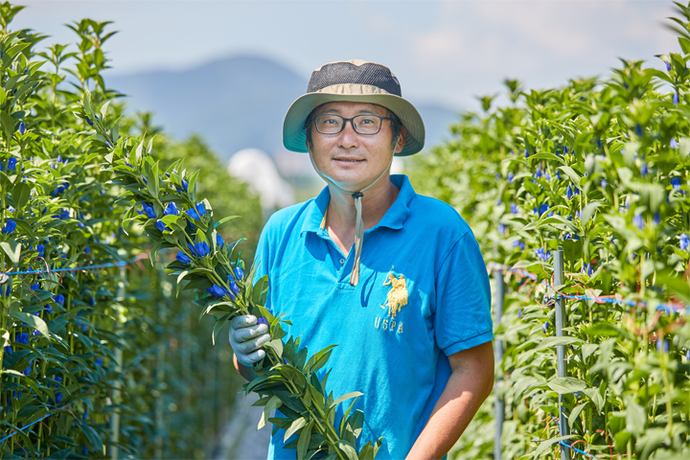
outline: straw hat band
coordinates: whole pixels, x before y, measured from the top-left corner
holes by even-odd
[[[314,93],[319,93],[352,95],[359,94],[365,95],[370,94],[392,94],[384,89],[373,85],[369,85],[346,83],[348,84],[335,84],[315,91]]]

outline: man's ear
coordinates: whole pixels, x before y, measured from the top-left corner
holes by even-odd
[[[395,147],[395,151],[394,151],[396,154],[401,152],[404,147],[405,141],[406,132],[407,132],[405,127],[403,126],[402,128]]]

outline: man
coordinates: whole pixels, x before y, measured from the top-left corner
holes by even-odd
[[[425,127],[416,109],[401,96],[399,81],[386,66],[365,61],[331,62],[313,72],[306,94],[294,101],[284,120],[284,145],[290,150],[308,153],[317,172],[329,184],[316,198],[274,213],[263,230],[256,256],[261,274],[270,276],[267,303],[276,313],[285,313],[293,325],[288,331],[313,352],[337,343],[328,365],[332,368],[327,387],[336,397],[352,391],[364,392],[355,407],[364,411],[365,422],[359,443],[385,438],[377,459],[440,459],[450,450],[493,387],[492,322],[490,312],[490,292],[487,271],[472,231],[453,208],[437,200],[415,194],[406,176],[390,176],[393,155],[411,155],[423,149]],[[251,379],[251,366],[266,354],[260,347],[269,339],[266,326],[251,316],[234,319],[229,333],[239,373]],[[295,450],[282,450],[284,433],[280,430],[270,443],[269,458],[295,458]]]

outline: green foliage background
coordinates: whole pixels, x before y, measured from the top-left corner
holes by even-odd
[[[229,413],[240,384],[233,368],[229,348],[211,347],[212,321],[198,322],[198,311],[187,293],[175,298],[173,285],[163,272],[144,259],[150,246],[137,226],[125,231],[120,224],[128,203],[120,203],[121,191],[108,183],[112,174],[102,167],[106,147],[94,137],[91,121],[78,117],[78,103],[88,88],[99,106],[108,100],[116,116],[122,116],[119,135],[146,133],[154,142],[163,164],[185,158],[187,169],[200,169],[199,194],[213,200],[217,214],[243,216],[223,226],[227,242],[246,236],[243,255],[250,262],[262,219],[258,198],[248,193],[246,186],[232,179],[206,145],[196,137],[181,141],[171,140],[152,124],[151,115],[124,116],[118,93],[107,86],[100,73],[109,66],[102,46],[111,35],[108,24],[83,19],[68,26],[75,31],[76,45],[56,45],[40,50],[44,36],[28,30],[10,31],[9,24],[22,7],[0,4],[0,168],[0,229],[0,269],[3,273],[37,271],[42,273],[7,276],[0,280],[1,338],[0,422],[3,436],[22,430],[0,443],[0,456],[7,458],[98,458],[118,452],[121,458],[205,458]],[[51,270],[111,263],[115,261],[129,261],[128,267],[55,272]]]
[[[666,72],[644,67],[642,62],[623,61],[611,78],[571,80],[564,87],[525,91],[517,81],[506,80],[508,105],[495,107],[493,96],[482,98],[483,113],[463,113],[449,142],[416,159],[412,179],[419,192],[435,196],[453,205],[472,226],[487,261],[536,273],[537,282],[506,271],[505,313],[497,329],[497,337],[505,342],[505,355],[497,370],[497,388],[506,405],[506,421],[503,427],[503,459],[560,458],[557,441],[558,394],[563,396],[574,446],[599,458],[690,458],[688,435],[690,428],[690,324],[686,323],[688,313],[655,311],[664,302],[690,303],[688,267],[690,140],[690,73],[686,67],[690,52],[690,9],[678,4],[678,18],[672,20],[682,52],[659,56],[667,65]],[[566,281],[558,290],[569,295],[616,295],[622,301],[646,302],[646,308],[584,300],[566,301],[567,338],[554,337],[554,292],[541,284],[542,280],[553,285],[553,250],[564,250]],[[493,400],[489,400],[455,448],[456,458],[488,458],[493,456]],[[556,376],[556,345],[565,345],[569,373],[565,379]],[[586,458],[573,451],[573,458]]]

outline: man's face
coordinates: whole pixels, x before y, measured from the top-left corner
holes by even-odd
[[[387,167],[394,151],[391,146],[392,134],[389,120],[383,120],[380,133],[372,135],[363,135],[355,132],[350,121],[345,122],[343,130],[337,134],[321,134],[315,128],[314,123],[311,124],[312,150],[315,163],[320,170],[345,190],[354,192],[360,190],[375,180]],[[339,115],[345,118],[350,118],[360,115],[376,115],[387,117],[387,110],[383,107],[374,104],[351,102],[332,102],[323,105],[314,110],[313,117],[324,114],[332,114]],[[404,143],[402,139],[395,147],[395,154],[401,152]]]

